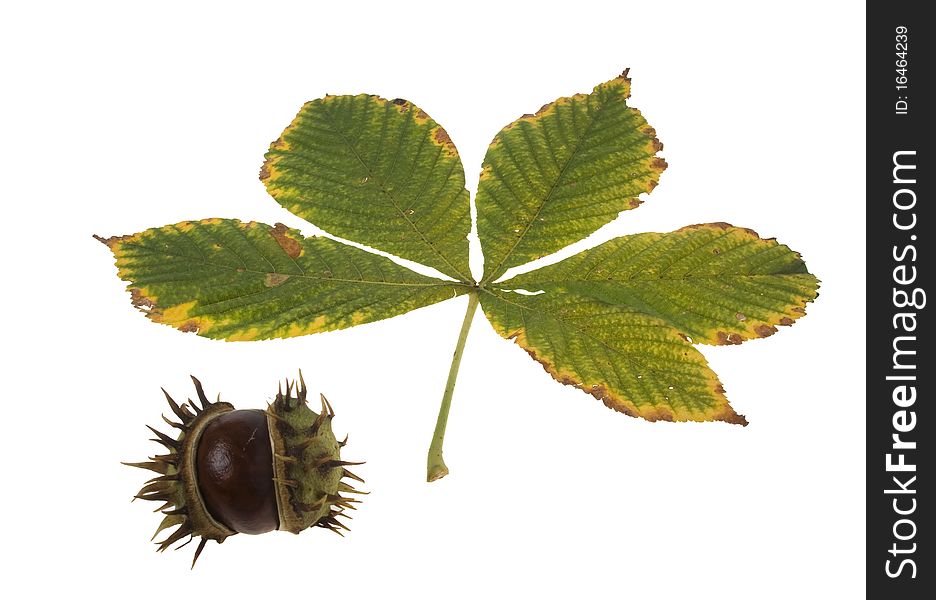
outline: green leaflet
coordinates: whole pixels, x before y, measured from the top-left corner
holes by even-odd
[[[151,320],[209,337],[233,341],[288,337],[345,328],[394,316],[465,293],[466,287],[417,274],[384,257],[323,237],[303,238],[299,232],[278,224],[274,227],[260,223],[221,219],[211,219],[170,225],[127,236],[102,239],[114,253],[120,277],[128,282],[134,305],[144,311]]]
[[[508,269],[552,253],[587,236],[616,218],[620,212],[639,206],[638,195],[653,190],[667,164],[655,154],[662,146],[640,112],[626,105],[631,83],[626,72],[620,76],[596,87],[592,93],[562,98],[544,106],[534,115],[525,115],[501,130],[491,143],[483,162],[476,200],[479,236],[485,257],[483,282],[494,281]]]
[[[460,281],[470,282],[467,236],[471,227],[468,192],[465,188],[464,171],[456,149],[445,130],[412,103],[400,99],[389,101],[373,95],[331,96],[308,102],[268,151],[260,175],[270,194],[285,208],[334,235],[428,265]]]
[[[521,346],[559,382],[577,387],[601,400],[609,407],[629,415],[655,421],[706,421],[719,420],[744,425],[747,421],[729,406],[723,388],[701,354],[660,319],[625,307],[613,305],[570,293],[547,293],[536,295],[523,295],[508,291],[490,290],[481,294],[481,306],[497,333]]]
[[[694,343],[717,344],[738,344],[746,339],[771,336],[779,325],[788,326],[805,314],[805,306],[817,296],[818,279],[808,272],[799,255],[774,240],[762,240],[755,232],[721,223],[688,226],[670,233],[645,233],[617,238],[552,265],[516,277],[500,284],[507,289],[546,290],[556,294],[565,290],[636,310],[658,318],[672,326]]]

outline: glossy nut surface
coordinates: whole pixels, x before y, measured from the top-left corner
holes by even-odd
[[[278,529],[278,515],[273,478],[273,459],[266,414],[259,410],[235,410],[218,416],[207,425],[198,442],[196,468],[199,491],[207,509],[213,518],[237,533],[258,534]]]

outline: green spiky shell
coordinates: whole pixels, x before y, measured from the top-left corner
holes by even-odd
[[[354,464],[340,460],[340,450],[344,443],[337,440],[331,426],[334,413],[324,396],[321,396],[321,412],[317,413],[309,408],[306,401],[306,386],[300,375],[296,397],[292,397],[292,385],[288,383],[285,396],[280,390],[274,403],[268,407],[267,413],[274,456],[274,481],[276,485],[280,530],[297,533],[316,524],[340,533],[339,529],[348,529],[336,518],[343,515],[343,509],[352,509],[357,500],[342,496],[341,492],[355,493],[354,488],[342,482],[343,477],[359,479],[343,467]]]

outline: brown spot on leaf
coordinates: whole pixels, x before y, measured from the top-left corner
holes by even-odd
[[[783,326],[791,326],[794,322],[794,320],[789,317],[784,316],[780,319],[779,324]]]
[[[798,313],[805,314],[805,308],[801,307],[793,307],[791,310]]]
[[[739,312],[735,313],[735,318],[739,321],[745,321],[747,317],[743,313]]]
[[[607,388],[602,384],[594,384],[589,392],[589,393],[599,400],[604,400],[609,396]]]
[[[652,191],[658,185],[658,181],[654,180],[651,180],[648,185],[648,191]]]
[[[394,98],[391,102],[396,105],[406,105],[407,101],[403,99],[399,98]]]
[[[139,288],[130,288],[131,298],[131,302],[133,306],[141,310],[148,311],[155,307],[155,302],[151,299],[143,294]]]
[[[728,333],[721,331],[716,332],[717,345],[737,345],[742,343],[743,339],[738,333]]]
[[[446,131],[440,125],[433,128],[431,133],[433,142],[444,149],[448,156],[456,156],[457,152],[456,148]]]
[[[653,138],[651,142],[654,152],[658,152],[663,150],[664,147],[662,143],[657,138]]]
[[[436,127],[434,134],[434,138],[437,143],[444,146],[453,146],[452,141],[450,137],[445,130],[441,127]]]
[[[718,394],[724,395],[725,393],[725,389],[722,384],[718,383],[714,388],[714,391]]]
[[[300,242],[287,235],[289,230],[287,226],[281,223],[276,223],[274,228],[269,232],[286,254],[292,258],[298,258],[301,254],[302,248]]]
[[[268,166],[269,159],[266,159],[262,165],[259,172],[259,177],[261,181],[266,181],[270,176],[270,172]]]
[[[777,332],[776,327],[766,324],[762,324],[755,327],[754,329],[758,336],[763,337],[768,337],[772,335]]]
[[[642,201],[636,198],[633,198],[629,200],[629,207],[633,209],[639,207],[642,203]],[[656,182],[653,182],[654,187],[656,184]]]
[[[690,338],[686,335],[680,332],[680,333],[677,334],[685,341],[688,342],[692,343],[691,342]]]
[[[289,275],[280,273],[268,273],[264,279],[264,286],[271,288],[276,287],[286,282],[290,277]]]
[[[652,168],[662,171],[666,169],[668,165],[664,158],[658,157],[654,157],[651,163]]]
[[[178,326],[179,330],[186,333],[197,333],[199,327],[197,322],[193,320],[190,320]]]

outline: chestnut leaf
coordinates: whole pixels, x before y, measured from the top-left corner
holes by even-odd
[[[467,287],[418,274],[384,257],[325,237],[307,237],[278,223],[275,227],[260,223],[223,219],[209,219],[168,225],[132,235],[103,240],[115,254],[120,277],[128,281],[133,304],[145,312],[151,320],[211,338],[238,341],[289,337],[344,328],[391,317],[465,293]]]
[[[620,212],[640,206],[639,194],[653,191],[667,165],[656,153],[663,148],[655,133],[638,110],[626,105],[630,92],[630,81],[626,73],[596,87],[592,93],[561,98],[540,108],[535,114],[527,114],[505,127],[495,136],[484,158],[477,191],[478,233],[485,257],[483,282],[494,281],[508,269],[550,254],[584,238],[616,218]]]
[[[692,343],[724,345],[772,335],[779,326],[788,326],[804,314],[806,304],[816,298],[818,281],[807,269],[799,254],[773,240],[762,240],[756,232],[721,223],[688,226],[670,233],[644,233],[616,238],[557,263],[520,275],[500,284],[505,288],[556,293],[569,292],[590,297],[614,305],[630,308],[661,319]]]
[[[446,131],[423,111],[405,99],[390,100],[363,94],[354,96],[328,96],[307,103],[268,151],[259,175],[271,196],[285,208],[329,233],[434,268],[457,280],[470,281],[467,236],[471,227],[469,200],[462,163]]]

